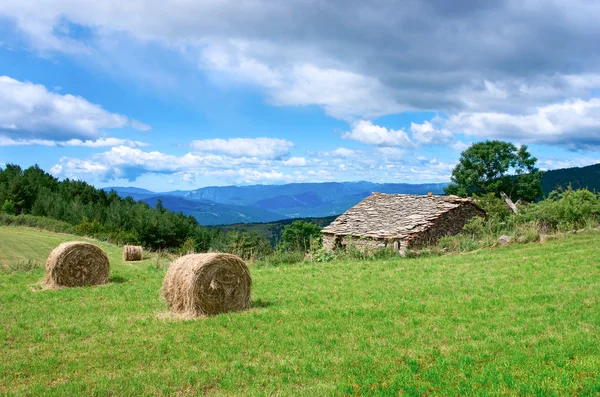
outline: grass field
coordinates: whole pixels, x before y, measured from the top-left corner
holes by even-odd
[[[174,320],[165,315],[166,307],[158,294],[165,271],[153,257],[137,264],[124,264],[120,258],[120,248],[98,243],[111,257],[111,284],[99,287],[40,292],[35,284],[44,277],[41,265],[52,248],[75,237],[28,229],[0,227],[0,392],[10,395],[311,395],[540,395],[598,395],[600,391],[600,232],[576,234],[561,240],[442,257],[364,262],[337,262],[252,269],[254,309],[192,321]]]

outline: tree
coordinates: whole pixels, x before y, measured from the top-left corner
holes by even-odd
[[[481,195],[493,192],[498,197],[504,191],[512,200],[520,199],[533,202],[542,196],[541,179],[543,173],[535,166],[537,159],[528,152],[527,146],[522,146],[518,148],[512,143],[494,140],[476,143],[472,145],[462,153],[458,165],[454,168],[451,178],[452,182],[445,190],[446,194],[452,194],[466,197],[474,194]]]
[[[321,236],[321,228],[316,224],[300,220],[297,220],[286,226],[282,231],[281,240],[278,246],[278,249],[307,252],[311,248],[311,244],[320,240]]]

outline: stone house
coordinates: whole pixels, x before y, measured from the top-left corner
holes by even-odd
[[[359,249],[371,249],[391,247],[403,254],[407,248],[415,248],[429,244],[435,244],[440,237],[460,233],[464,225],[472,218],[476,216],[485,216],[485,212],[470,199],[456,196],[423,196],[403,194],[392,194],[374,193],[351,208],[322,230],[323,244],[326,250],[330,251],[343,246],[350,242]]]

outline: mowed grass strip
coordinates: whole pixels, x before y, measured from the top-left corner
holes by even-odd
[[[164,271],[155,266],[153,258],[132,265],[121,262],[121,248],[101,243],[111,259],[113,282],[101,287],[33,292],[32,286],[43,277],[43,269],[0,272],[0,389],[7,394],[186,395],[347,395],[596,395],[600,392],[600,233],[589,232],[542,244],[532,244],[443,257],[365,262],[337,262],[252,269],[254,309],[191,321],[170,320],[159,294]],[[43,261],[54,245],[77,237],[19,228],[0,227],[0,265],[28,259]]]

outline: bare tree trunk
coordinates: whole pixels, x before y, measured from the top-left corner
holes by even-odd
[[[518,213],[518,209],[516,205],[513,202],[504,192],[500,192],[501,197],[505,200],[506,203],[509,208],[513,213],[513,214],[517,214]]]

